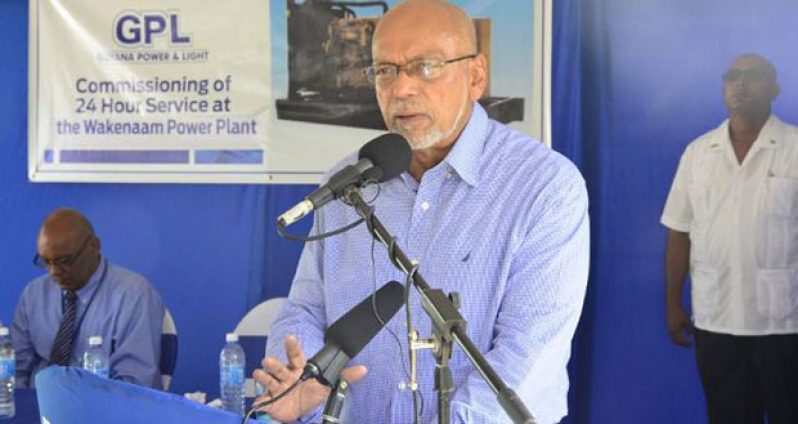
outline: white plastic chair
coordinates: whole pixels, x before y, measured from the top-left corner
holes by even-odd
[[[266,300],[258,305],[247,313],[237,325],[234,332],[239,335],[239,342],[244,349],[246,356],[246,369],[245,371],[247,378],[245,382],[245,397],[255,397],[255,381],[250,377],[255,368],[260,368],[261,361],[265,355],[265,348],[268,337],[270,334],[270,327],[286,298],[279,297]]]
[[[175,371],[178,353],[178,343],[176,327],[172,316],[168,309],[165,310],[162,326],[161,349],[160,362],[159,366],[162,377],[162,386],[164,391],[169,391],[170,383]]]

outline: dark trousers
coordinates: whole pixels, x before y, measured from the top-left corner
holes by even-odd
[[[706,398],[710,424],[763,424],[767,415],[768,424],[798,424],[798,334],[758,336],[736,336],[695,329],[696,358]]]

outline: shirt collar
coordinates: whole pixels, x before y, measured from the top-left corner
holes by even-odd
[[[98,287],[101,282],[103,276],[107,267],[107,262],[104,258],[100,257],[100,264],[90,278],[87,284],[76,292],[79,299],[84,302],[91,296]],[[62,295],[64,295],[66,291],[62,291]]]
[[[784,141],[784,136],[783,125],[779,118],[772,114],[771,114],[768,120],[763,127],[754,145],[762,149],[775,149],[782,145]]]
[[[465,182],[472,186],[476,186],[479,178],[483,152],[488,124],[488,117],[485,111],[479,103],[475,102],[471,115],[463,131],[444,160]]]
[[[779,147],[784,143],[785,135],[783,130],[784,126],[781,120],[772,113],[763,126],[757,138],[754,142],[749,153],[759,149],[774,149]],[[731,149],[731,141],[729,133],[729,121],[727,118],[722,124],[721,136],[712,141],[710,145],[711,150],[720,151],[724,143]]]

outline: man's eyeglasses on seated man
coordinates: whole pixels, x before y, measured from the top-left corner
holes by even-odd
[[[79,250],[74,254],[52,259],[47,259],[36,253],[33,259],[33,264],[41,268],[48,269],[51,267],[57,267],[62,269],[71,267],[80,257],[92,236],[90,235],[85,240]]]

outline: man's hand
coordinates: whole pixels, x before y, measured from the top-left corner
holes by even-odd
[[[679,346],[686,347],[690,347],[693,330],[692,325],[689,318],[680,304],[676,306],[669,306],[667,309],[667,324],[670,337],[673,343]]]
[[[687,347],[691,345],[690,339],[692,335],[692,324],[682,305],[682,297],[685,278],[689,268],[689,261],[691,245],[689,232],[682,232],[671,229],[668,234],[665,267],[666,295],[667,327],[671,340],[678,346]]]
[[[286,336],[284,343],[288,363],[284,364],[274,357],[265,357],[262,362],[263,369],[253,371],[253,378],[264,386],[268,392],[254,400],[254,404],[266,401],[279,395],[294,383],[300,376],[307,361],[299,342],[294,336]],[[302,383],[287,396],[263,409],[270,417],[281,422],[290,422],[294,421],[310,412],[325,401],[330,392],[329,388],[312,379]],[[357,381],[366,375],[367,371],[364,366],[360,365],[347,368],[342,371],[342,376],[351,382]]]

